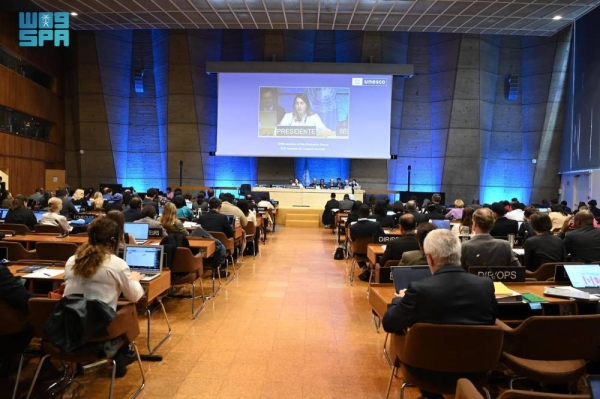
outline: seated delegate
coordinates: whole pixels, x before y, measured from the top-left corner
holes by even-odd
[[[116,311],[117,301],[121,294],[129,301],[136,302],[143,296],[144,292],[139,280],[144,276],[136,272],[131,272],[126,262],[115,255],[119,240],[119,229],[116,222],[107,217],[95,218],[88,228],[89,241],[80,246],[74,256],[70,257],[65,266],[65,287],[64,296],[82,294],[85,299],[102,301]],[[109,356],[119,350],[114,359],[116,363],[116,377],[123,377],[126,373],[126,366],[133,361],[131,355],[132,351],[129,347],[125,346],[118,349],[119,342],[110,341],[103,344],[102,350]]]
[[[301,126],[314,127],[316,130],[315,134],[310,134],[308,131],[306,134],[294,133],[290,130],[289,135],[294,136],[302,135],[303,136],[313,136],[322,137],[335,136],[335,132],[332,131],[325,126],[318,114],[312,112],[310,102],[306,94],[302,93],[295,96],[293,104],[293,112],[287,113],[284,116],[276,131],[276,136],[287,136],[285,126]]]

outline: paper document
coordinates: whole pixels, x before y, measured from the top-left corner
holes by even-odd
[[[64,269],[49,269],[45,268],[47,269],[40,269],[32,273],[22,276],[24,278],[30,278],[41,279],[54,277],[59,275],[64,274]]]
[[[495,296],[509,296],[513,295],[513,290],[510,289],[505,285],[501,282],[494,282],[493,285],[494,283]]]
[[[185,228],[197,227],[198,225],[198,224],[193,222],[187,221],[183,223],[183,224]]]

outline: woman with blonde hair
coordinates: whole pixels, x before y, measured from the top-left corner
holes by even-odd
[[[104,201],[104,199],[101,192],[100,193],[99,191],[94,193],[92,200],[92,210],[95,211],[103,211]]]
[[[93,220],[88,229],[88,242],[81,245],[73,256],[66,261],[64,274],[65,286],[64,296],[81,294],[86,300],[100,300],[116,311],[118,298],[122,295],[129,301],[136,302],[143,296],[144,291],[139,281],[144,276],[137,272],[132,272],[126,262],[114,254],[118,245],[119,230],[117,224],[108,217],[101,217]],[[116,365],[116,377],[123,377],[127,371],[126,366],[133,361],[132,350],[124,345],[120,350],[117,342],[109,341],[101,344],[101,349],[107,354],[113,355],[118,349],[119,351],[114,358]]]
[[[75,205],[82,205],[86,206],[88,205],[87,201],[84,197],[84,191],[81,189],[76,189],[71,199],[71,202]]]
[[[177,217],[177,211],[176,206],[171,202],[169,202],[164,205],[162,214],[159,219],[159,221],[162,226],[168,234],[180,234],[186,236],[190,234],[185,228],[183,224]]]
[[[70,226],[65,216],[60,215],[60,211],[62,210],[62,199],[55,197],[49,199],[48,204],[48,212],[43,215],[41,219],[40,224],[47,225],[51,225],[58,226],[62,229],[63,233],[70,232],[74,227]]]

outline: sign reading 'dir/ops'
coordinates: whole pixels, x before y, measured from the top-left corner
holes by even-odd
[[[19,46],[24,47],[43,47],[46,42],[53,42],[55,47],[69,47],[69,12],[19,12]]]

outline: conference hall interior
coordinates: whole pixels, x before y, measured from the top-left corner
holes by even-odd
[[[0,363],[0,398],[157,398],[372,399],[392,397],[425,398],[600,398],[600,297],[587,289],[600,287],[600,90],[600,0],[1,0],[0,5]],[[80,266],[101,255],[106,269],[117,296],[105,302],[112,289],[97,288]],[[462,285],[445,284],[449,300],[424,292],[451,270]],[[487,302],[464,294],[479,284],[492,303],[474,316]],[[56,303],[70,311],[84,305],[83,316],[61,313]]]

